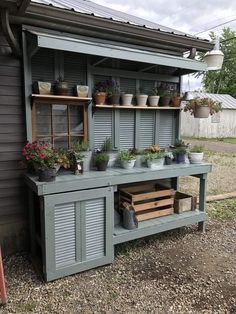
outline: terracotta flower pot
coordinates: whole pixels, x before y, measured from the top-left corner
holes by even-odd
[[[172,99],[172,105],[175,107],[180,107],[182,99],[182,97],[178,96],[174,96]]]
[[[104,105],[106,97],[106,93],[104,92],[98,92],[94,94],[94,98],[96,106],[97,105]]]

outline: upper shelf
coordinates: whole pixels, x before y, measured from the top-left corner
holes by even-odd
[[[35,102],[52,103],[50,104],[54,103],[58,104],[59,103],[65,103],[65,102],[73,104],[84,103],[90,103],[92,99],[93,98],[85,97],[66,96],[52,95],[48,95],[32,94],[32,101]]]
[[[96,108],[107,108],[124,109],[137,109],[154,110],[179,110],[182,108],[180,107],[173,107],[167,106],[169,107],[162,106],[164,107],[158,106],[154,107],[146,106],[130,106],[114,105],[95,105]]]

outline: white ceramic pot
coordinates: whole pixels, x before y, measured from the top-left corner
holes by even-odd
[[[148,98],[149,106],[154,107],[158,106],[158,104],[160,96],[149,96]]]
[[[92,158],[92,151],[83,151],[82,154],[84,156],[83,159],[83,170],[84,172],[88,172],[90,170]]]
[[[146,106],[148,95],[145,95],[141,94],[136,96],[137,102],[137,106],[143,106],[141,107]]]
[[[135,167],[142,167],[143,160],[143,156],[141,155],[136,155]]]
[[[108,152],[109,158],[108,164],[108,168],[114,167],[116,162],[118,152]]]
[[[160,159],[151,160],[147,160],[147,164],[148,168],[155,170],[158,169],[162,168],[162,167],[164,164],[164,158],[158,158]]]
[[[121,97],[122,101],[121,105],[125,106],[129,106],[133,105],[131,104],[132,102],[133,94],[123,94],[125,93],[121,94]]]
[[[202,163],[203,159],[203,152],[201,153],[189,153],[189,157],[190,163],[195,164]]]
[[[127,161],[125,160],[121,162],[122,168],[127,169],[128,169],[128,170],[133,168],[135,164],[135,159],[134,159],[130,161]]]
[[[77,90],[77,96],[80,97],[88,97],[88,95],[89,87],[84,85],[78,85],[76,86]]]

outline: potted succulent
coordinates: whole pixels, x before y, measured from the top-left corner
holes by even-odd
[[[119,105],[120,103],[120,88],[118,84],[115,80],[106,80],[107,99],[107,102],[111,105]]]
[[[222,110],[222,107],[220,102],[212,100],[211,98],[201,98],[197,97],[197,98],[192,99],[185,105],[184,110],[185,112],[189,111],[195,118],[208,118],[210,114],[211,115],[212,115]]]
[[[127,91],[128,92],[122,92],[121,95],[121,101],[122,99],[121,105],[126,106],[132,106],[132,104],[133,94],[131,92]]]
[[[64,80],[62,76],[59,76],[58,79],[55,84],[55,91],[56,95],[68,95],[68,83]]]
[[[173,150],[173,154],[175,158],[176,163],[185,163],[185,156],[187,153],[187,148],[183,146],[179,146],[177,147]]]
[[[190,163],[195,164],[201,163],[203,160],[203,153],[204,147],[200,145],[196,145],[192,147],[191,146],[189,153],[189,157]]]
[[[136,94],[136,98],[137,106],[144,107],[146,106],[147,100],[148,99],[148,95],[147,95],[143,93],[143,89],[141,86],[138,90],[138,92]]]
[[[93,97],[96,105],[104,105],[106,99],[107,91],[106,81],[101,81],[97,83],[96,83],[93,89]]]
[[[130,152],[132,151],[126,150],[122,150],[118,155],[118,156],[117,160],[121,167],[125,169],[132,169],[134,167],[135,163],[135,156]]]
[[[171,100],[171,103],[173,107],[180,107],[182,99],[182,98],[176,91],[175,94],[174,92]]]
[[[149,106],[153,107],[157,107],[159,102],[160,96],[159,97],[157,88],[153,88],[152,91],[151,95],[148,96],[148,102]]]
[[[159,100],[159,106],[169,106],[170,104],[171,98],[171,94],[169,90],[159,90],[160,99]]]
[[[34,141],[36,142],[31,143],[27,143],[24,147],[22,153],[23,156],[27,165],[36,170],[36,171],[38,175],[38,179],[39,181],[50,182],[55,180],[56,174],[56,168],[58,160],[58,155],[53,148],[50,143],[45,143]]]
[[[97,151],[93,156],[93,162],[95,166],[96,166],[98,171],[106,171],[107,169],[107,167],[109,159],[109,155],[105,152]]]
[[[150,152],[146,153],[145,157],[144,157],[146,161],[148,168],[155,170],[160,169],[164,164],[164,162],[165,152],[161,150],[159,152],[151,153]]]

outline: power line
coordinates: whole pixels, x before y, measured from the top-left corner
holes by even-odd
[[[209,28],[205,30],[194,34],[194,35],[198,35],[204,33],[208,31],[216,28],[223,25],[227,24],[231,22],[236,21],[236,18],[233,19],[228,21],[217,25],[213,27]]]

